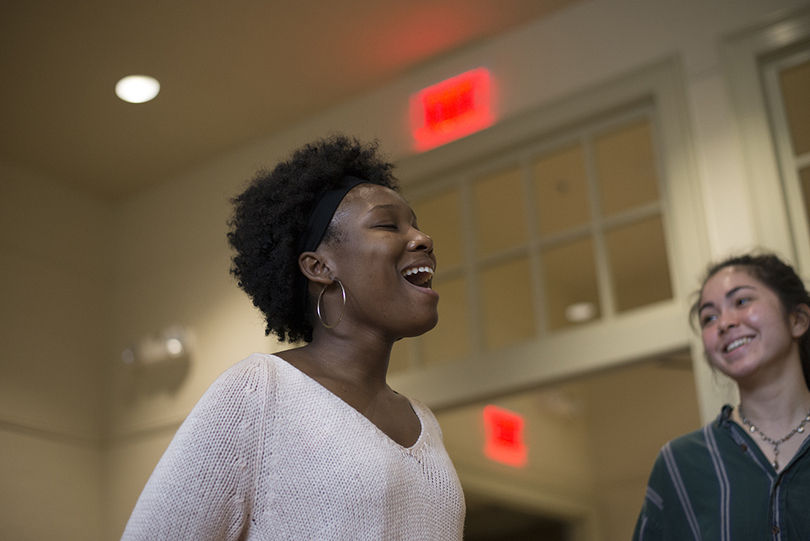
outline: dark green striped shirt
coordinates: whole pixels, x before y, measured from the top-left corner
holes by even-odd
[[[730,419],[731,407],[725,405],[718,419],[701,429],[670,441],[660,451],[651,474],[644,502],[634,535],[636,541],[665,540],[741,541],[753,540],[810,541],[810,438],[806,439],[790,463],[777,474],[750,435]]]

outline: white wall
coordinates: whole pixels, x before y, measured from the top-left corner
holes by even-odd
[[[146,193],[135,196],[115,207],[42,178],[0,165],[0,292],[3,335],[0,368],[0,531],[32,539],[79,538],[79,521],[83,539],[117,539],[145,480],[177,426],[214,378],[232,364],[255,350],[271,351],[279,346],[263,335],[263,324],[250,303],[228,276],[229,254],[225,239],[228,201],[259,166],[270,165],[302,143],[337,129],[365,139],[378,138],[395,160],[411,154],[407,108],[410,93],[473,67],[488,66],[496,81],[497,113],[501,119],[511,118],[668,58],[676,57],[682,64],[704,215],[711,254],[715,257],[758,242],[746,174],[719,51],[724,38],[789,9],[808,5],[807,0],[589,0],[499,38],[478,44],[420,67],[388,85],[292,127],[203,164]],[[188,326],[196,335],[196,351],[186,373],[127,372],[117,359],[122,349],[138,338],[176,323]],[[77,495],[73,508],[59,504]],[[52,522],[64,529],[53,535]]]
[[[0,369],[0,537],[12,539],[100,540],[101,522],[102,389],[107,378],[104,367],[104,341],[108,333],[109,302],[113,212],[110,204],[66,188],[55,182],[0,163]]]
[[[407,122],[407,104],[410,93],[466,70],[482,65],[489,68],[496,82],[497,113],[503,120],[667,58],[676,57],[682,63],[695,144],[694,157],[701,184],[708,241],[713,256],[757,243],[741,154],[719,52],[722,40],[731,33],[765,21],[779,11],[808,4],[798,0],[674,0],[651,2],[640,0],[591,0],[576,5],[550,18],[491,41],[482,43],[420,68],[386,86],[284,131],[271,135],[224,157],[216,158],[158,188],[127,201],[118,213],[120,254],[116,261],[112,343],[119,348],[140,335],[177,323],[193,328],[198,338],[197,354],[185,379],[174,388],[160,389],[146,376],[119,371],[113,391],[113,444],[108,473],[110,487],[128,486],[128,493],[111,489],[115,521],[109,533],[117,535],[162,445],[154,445],[152,460],[140,459],[134,469],[127,469],[120,461],[148,438],[137,435],[150,429],[163,443],[212,380],[225,369],[254,350],[273,350],[277,344],[263,336],[261,321],[251,305],[227,276],[229,254],[225,243],[228,197],[235,195],[257,167],[272,164],[300,144],[336,129],[367,139],[377,137],[396,160],[412,153]]]

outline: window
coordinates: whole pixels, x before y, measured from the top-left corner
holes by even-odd
[[[809,183],[808,110],[806,102],[810,56],[810,10],[804,8],[758,28],[754,28],[731,38],[725,45],[726,67],[730,82],[729,86],[738,118],[746,168],[752,199],[759,244],[775,251],[797,265],[801,274],[810,274],[810,233],[808,229],[808,202],[806,187]]]
[[[695,337],[686,323],[689,295],[708,258],[708,245],[699,206],[694,206],[700,191],[688,151],[692,147],[677,61],[668,60],[600,85],[596,89],[559,100],[442,147],[401,160],[396,167],[404,193],[417,214],[420,227],[434,238],[439,267],[432,283],[441,296],[438,327],[422,336],[399,341],[392,350],[390,385],[439,409],[661,354],[690,347]]]
[[[762,69],[777,157],[786,196],[787,209],[797,253],[805,259],[810,258],[810,168],[810,92],[810,43],[802,49],[783,55],[762,64]]]
[[[667,245],[666,206],[656,143],[653,109],[645,104],[498,154],[492,159],[465,167],[447,179],[437,179],[407,193],[423,230],[434,237],[439,264],[433,286],[441,295],[440,324],[417,342],[418,364],[429,366],[459,360],[478,349],[489,351],[536,339],[550,333],[620,315],[625,312],[672,299],[673,291]]]

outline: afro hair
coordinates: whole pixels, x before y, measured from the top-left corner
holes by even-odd
[[[300,236],[318,200],[323,193],[337,187],[344,176],[354,176],[398,191],[398,184],[392,173],[393,165],[384,160],[378,151],[378,143],[361,144],[357,139],[338,134],[308,144],[297,150],[271,170],[259,170],[245,191],[233,199],[234,212],[229,223],[228,242],[235,252],[232,260],[231,273],[265,317],[267,335],[272,333],[282,342],[311,342],[313,329],[308,310],[309,300],[300,285],[303,275],[298,266]],[[333,233],[327,230],[324,240]]]

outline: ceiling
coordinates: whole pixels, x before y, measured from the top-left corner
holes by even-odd
[[[110,0],[16,0],[0,5],[0,161],[38,172],[111,199],[120,198],[157,183],[191,165],[279,129],[388,82],[423,62],[550,14],[577,0],[362,0],[284,2],[277,0],[142,0],[136,3]],[[146,104],[126,104],[114,95],[114,85],[121,77],[133,74],[148,74],[161,81],[161,94]]]

